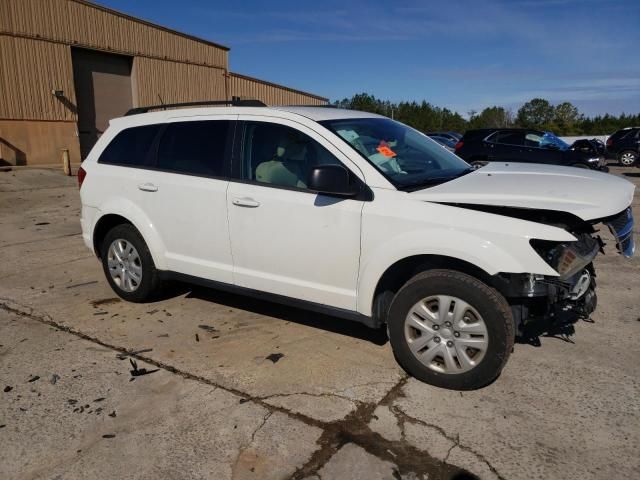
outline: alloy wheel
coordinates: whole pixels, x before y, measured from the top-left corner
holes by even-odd
[[[625,166],[629,166],[633,164],[636,160],[636,156],[631,152],[626,152],[621,155],[620,159],[620,163]]]

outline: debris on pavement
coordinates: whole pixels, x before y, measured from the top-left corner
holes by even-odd
[[[266,359],[272,361],[274,364],[277,363],[283,356],[284,358],[284,354],[280,353],[272,353],[266,357]]]
[[[39,376],[35,375],[36,376],[32,376],[28,381],[30,383],[32,383],[36,381],[41,378]]]
[[[218,331],[217,329],[212,326],[202,324],[204,325],[198,325],[198,328],[202,329],[210,333],[217,333]]]
[[[12,386],[5,386],[4,390],[2,390],[6,393],[10,392],[13,388]]]
[[[51,377],[50,382],[54,386],[61,377],[57,374],[53,373]]]
[[[130,363],[131,363],[133,369],[130,372],[133,378],[134,377],[150,374],[158,371],[159,369],[148,370],[145,368],[138,368],[137,363],[134,359],[130,359]]]
[[[108,439],[115,438],[116,435],[114,434],[104,434],[106,435],[102,435],[102,438]]]

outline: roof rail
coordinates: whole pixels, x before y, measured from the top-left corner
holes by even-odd
[[[125,113],[125,116],[127,116],[145,113],[154,110],[165,110],[171,108],[202,106],[210,106],[217,105],[224,106],[259,107],[264,107],[268,105],[258,100],[252,99],[241,100],[237,99],[233,99],[231,100],[222,100],[200,101],[179,103],[154,105],[141,107],[132,108]]]

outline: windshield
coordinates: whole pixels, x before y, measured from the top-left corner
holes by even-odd
[[[553,145],[557,146],[561,150],[567,150],[571,147],[568,144],[554,134],[550,132],[545,132],[540,141],[540,146],[543,148],[548,145]]]
[[[442,183],[472,171],[471,167],[460,158],[423,134],[403,124],[387,118],[358,118],[354,119],[327,120],[320,123],[342,138],[355,150],[383,174],[398,189],[411,190]]]

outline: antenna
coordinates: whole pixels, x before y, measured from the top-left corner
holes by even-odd
[[[157,95],[160,102],[161,107],[162,106],[165,106],[165,104],[160,94],[158,93]],[[163,109],[166,110],[166,108]]]

